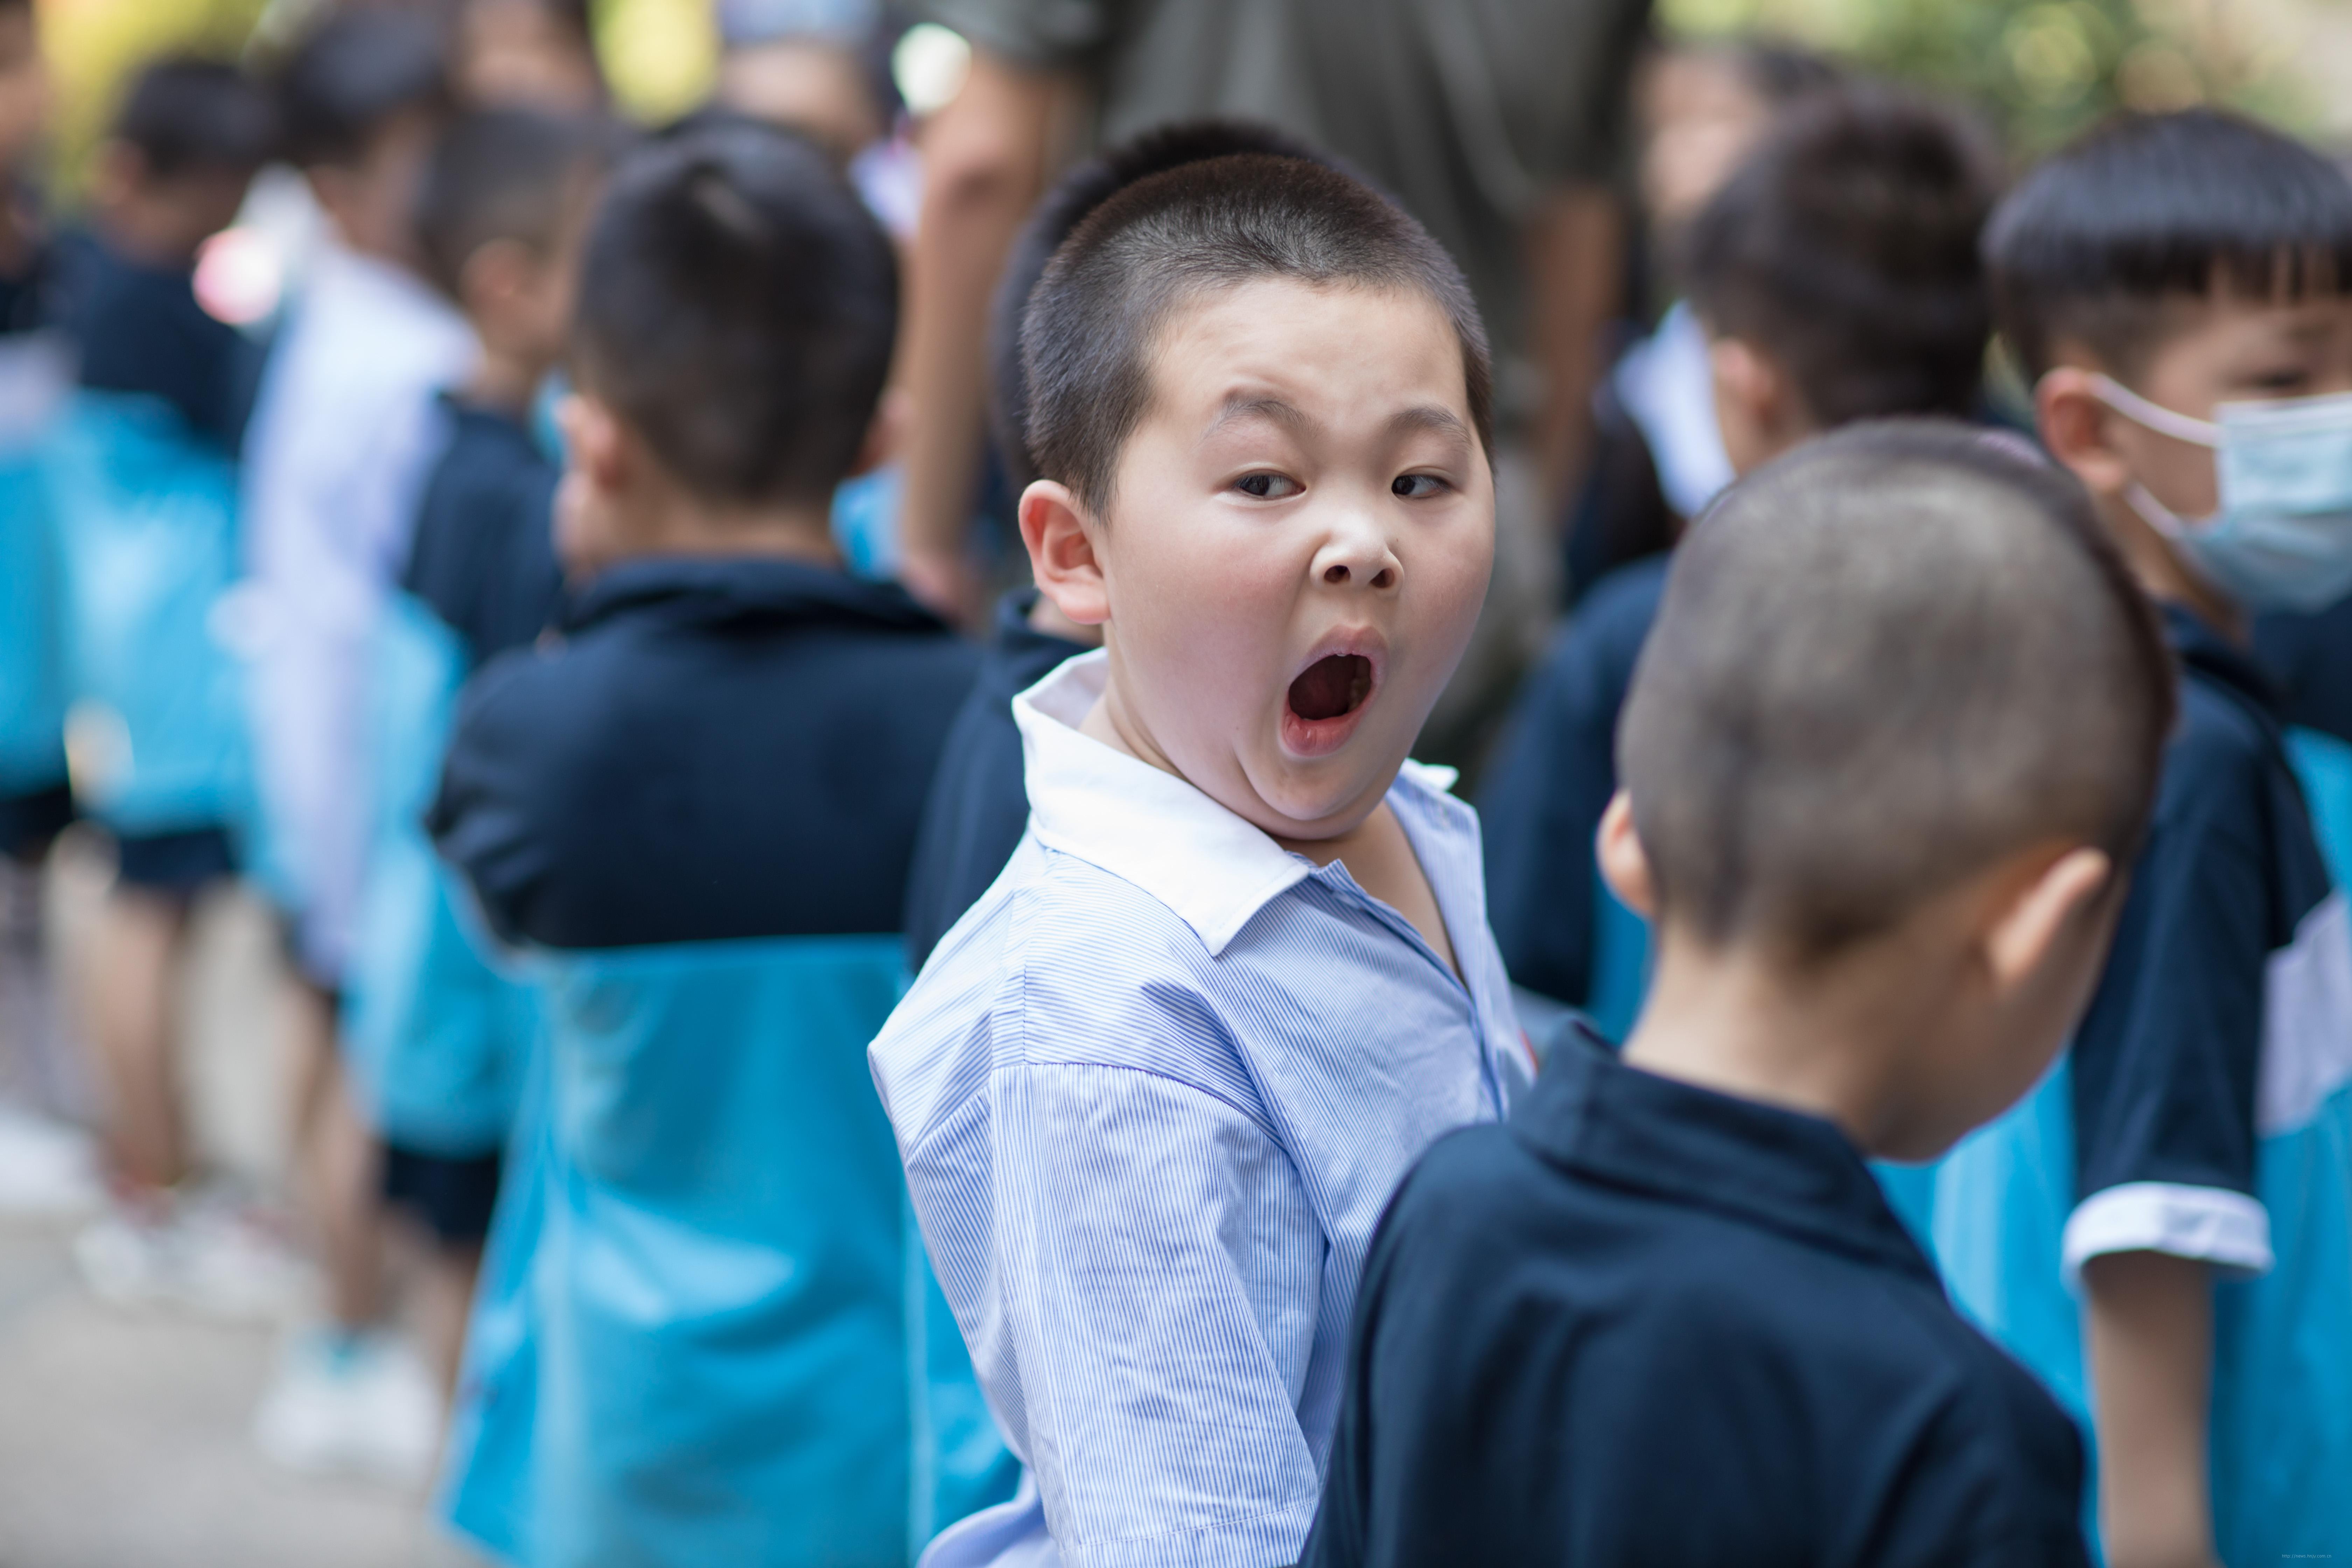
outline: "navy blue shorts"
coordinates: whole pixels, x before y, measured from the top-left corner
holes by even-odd
[[[63,783],[47,788],[13,795],[0,795],[0,856],[26,860],[37,859],[46,853],[49,844],[73,822],[76,814],[70,788]]]
[[[385,1144],[382,1188],[387,1205],[411,1212],[445,1246],[478,1244],[487,1237],[500,1184],[502,1155],[497,1152],[477,1156],[446,1156]]]
[[[237,869],[233,846],[225,829],[212,827],[167,834],[118,837],[118,879],[123,884],[153,892],[178,897],[193,896],[213,882],[233,877]]]

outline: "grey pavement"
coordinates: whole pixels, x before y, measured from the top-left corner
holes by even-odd
[[[305,1478],[277,1469],[253,1448],[247,1429],[273,1363],[278,1331],[263,1325],[227,1325],[166,1311],[123,1311],[101,1305],[82,1287],[68,1249],[80,1220],[66,1214],[11,1213],[0,1202],[0,1568],[470,1568],[478,1563],[429,1521],[421,1499],[373,1485]],[[196,1141],[210,1161],[268,1193],[283,1193],[285,1097],[276,1009],[275,950],[267,919],[249,901],[229,897],[205,910],[185,1006],[194,1026],[185,1063]],[[30,1085],[44,1085],[42,1111],[74,1110],[70,1058],[24,1037],[23,1009],[0,1008],[0,1093],[21,1107]],[[73,973],[106,868],[86,847],[61,852],[48,889],[53,929],[63,936],[58,967]],[[17,985],[22,978],[0,970],[0,986]]]

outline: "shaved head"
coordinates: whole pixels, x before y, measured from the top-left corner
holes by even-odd
[[[1849,426],[1760,469],[1728,490],[1679,549],[1657,623],[1640,658],[1619,736],[1619,763],[1663,914],[1709,942],[1761,942],[1815,959],[1895,925],[1920,902],[2037,842],[2086,843],[2126,863],[2146,826],[2174,703],[2173,672],[2154,613],[2098,527],[2080,486],[2015,441],[1945,420],[1904,420]]]

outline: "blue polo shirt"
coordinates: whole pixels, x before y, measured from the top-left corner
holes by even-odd
[[[1959,1318],[1851,1143],[1828,1121],[1680,1083],[1622,1065],[1590,1034],[1565,1040],[1505,1126],[1471,1128],[1439,1142],[1407,1179],[1373,1243],[1350,1338],[1349,1382],[1321,1511],[1303,1561],[1316,1568],[1431,1563],[1868,1568],[2074,1568],[2087,1562],[2077,1521],[2084,1467],[2074,1426],[2031,1376]]]
[[[572,597],[553,646],[514,650],[483,668],[463,698],[431,826],[442,854],[467,876],[491,926],[506,938],[564,950],[898,930],[916,826],[948,726],[972,685],[974,652],[899,588],[787,560],[654,557],[613,566]]]
[[[1592,842],[1616,784],[1614,744],[1617,723],[1642,647],[1656,617],[1672,558],[1664,554],[1623,565],[1597,582],[1523,688],[1512,721],[1480,795],[1490,921],[1513,982],[1575,1006],[1591,1001],[1598,885]]]
[[[447,434],[423,492],[402,586],[426,605],[463,639],[469,668],[533,641],[554,619],[562,595],[562,574],[552,548],[552,504],[561,473],[522,418],[444,392],[436,404]]]
[[[1037,629],[1028,620],[1040,595],[1034,586],[1007,594],[998,605],[993,637],[982,653],[977,680],[953,723],[922,819],[911,871],[905,928],[909,972],[919,972],[941,937],[983,894],[1008,863],[1027,826],[1030,812],[1021,738],[1011,701],[1069,658],[1087,650],[1085,646]]]
[[[193,266],[156,267],[131,260],[93,235],[76,232],[59,241],[58,264],[62,321],[79,346],[80,384],[92,390],[152,395],[170,405],[194,432],[228,452],[237,452],[257,386],[263,353],[251,339],[207,313],[194,297]]]
[[[2255,648],[2276,685],[2285,722],[2319,731],[2352,741],[2352,596],[2324,610],[2309,614],[2280,614],[2263,617],[2254,625]]]

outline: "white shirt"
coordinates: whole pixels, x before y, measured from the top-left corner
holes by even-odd
[[[315,978],[333,982],[347,963],[371,818],[363,744],[368,640],[384,588],[403,568],[417,501],[436,453],[431,438],[432,395],[467,374],[478,351],[464,319],[421,281],[386,263],[331,245],[322,247],[265,373],[245,448],[245,532],[261,624],[255,652],[257,767],[274,862],[298,906],[301,958]]]
[[[1408,763],[1387,796],[1435,894],[1463,977],[1458,979],[1401,915],[1362,892],[1340,863],[1318,869],[1185,782],[1078,733],[1106,679],[1106,655],[1076,658],[1016,700],[1032,812],[1029,832],[1003,876],[946,937],[869,1053],[931,1255],[1003,1436],[1032,1472],[1020,1499],[944,1533],[925,1563],[1263,1564],[1293,1562],[1311,1524],[1339,1401],[1346,1335],[1366,1247],[1391,1195],[1418,1154],[1447,1130],[1499,1117],[1529,1062],[1486,917],[1476,816],[1444,792],[1445,774]]]

